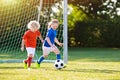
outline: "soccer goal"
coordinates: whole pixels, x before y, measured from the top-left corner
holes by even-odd
[[[27,57],[27,53],[25,49],[23,53],[20,49],[21,45],[22,37],[24,33],[27,29],[27,24],[32,20],[38,20],[40,24],[40,31],[43,37],[44,38],[45,38],[47,30],[47,23],[53,18],[55,18],[59,20],[60,24],[58,29],[58,33],[57,37],[59,41],[64,43],[64,46],[62,47],[57,47],[60,49],[61,53],[62,56],[65,63],[67,63],[67,42],[67,0],[1,0],[0,3],[0,9],[1,7],[0,14],[0,62],[20,62]],[[36,53],[34,58],[34,62],[41,54],[42,56],[42,43],[37,38],[37,44]],[[52,62],[56,59],[55,54],[53,54],[51,53],[45,61],[46,62]]]

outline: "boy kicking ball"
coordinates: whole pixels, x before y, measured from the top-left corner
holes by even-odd
[[[30,21],[27,26],[28,28],[28,29],[23,36],[22,41],[21,50],[24,51],[24,45],[25,45],[27,52],[27,59],[23,61],[24,65],[24,68],[30,70],[30,68],[32,60],[34,57],[36,45],[36,41],[37,37],[41,40],[42,43],[43,41],[43,39],[40,32],[39,31],[40,26],[39,22],[35,21]]]
[[[43,49],[43,55],[41,56],[40,57],[37,61],[37,67],[39,68],[42,61],[48,56],[50,52],[54,52],[56,55],[56,59],[61,59],[60,53],[59,49],[55,46],[55,41],[59,46],[63,46],[63,44],[59,42],[57,38],[56,39],[57,32],[56,28],[57,29],[59,25],[59,23],[57,19],[54,19],[49,23],[48,28],[47,34],[43,44],[42,51]]]

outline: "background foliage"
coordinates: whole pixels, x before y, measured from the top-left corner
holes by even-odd
[[[68,10],[68,38],[68,44],[69,46],[86,47],[120,47],[120,5],[120,1],[118,0],[76,0],[68,0],[69,5]],[[10,3],[6,3],[6,5],[3,5],[3,1],[5,0],[1,0],[0,3],[0,9],[1,7],[0,13],[3,13],[1,14],[0,15],[0,42],[1,46],[9,46],[9,44],[11,44],[11,46],[16,46],[20,47],[20,45],[13,45],[10,43],[5,44],[7,42],[13,41],[10,39],[15,39],[17,44],[20,44],[20,37],[24,34],[20,34],[23,33],[26,29],[27,28],[23,25],[26,25],[30,20],[37,19],[37,14],[38,16],[37,10],[39,9],[35,8],[39,5],[39,0],[35,1],[35,2],[32,0],[21,0],[16,3],[13,1],[13,3],[11,5],[7,5]],[[42,9],[43,12],[41,18],[44,17],[50,18],[51,16],[49,15],[51,12],[50,8],[46,8],[48,9]],[[52,13],[57,15],[58,16],[63,13],[61,11],[62,11],[61,3],[58,2],[60,6],[58,7],[57,7],[60,11],[57,12],[60,12],[56,14],[55,12]],[[11,34],[6,37],[3,37],[7,35],[7,34]],[[46,24],[42,24],[42,26],[46,26]],[[14,38],[9,38],[12,36],[14,36]],[[8,21],[7,24],[6,23],[5,25],[6,21]],[[21,22],[24,21],[24,24]],[[17,4],[17,8],[15,7]],[[17,34],[19,35],[14,35]],[[33,13],[34,11],[34,15]],[[7,37],[7,41],[6,39]]]
[[[69,33],[69,46],[89,47],[120,47],[120,15],[119,11],[120,7],[120,1],[114,0],[103,0],[103,2],[100,2],[100,0],[96,1],[97,0],[84,0],[86,1],[81,1],[81,3],[75,3],[69,6],[70,7],[69,10],[72,6],[72,9],[71,14],[68,15],[68,19]]]

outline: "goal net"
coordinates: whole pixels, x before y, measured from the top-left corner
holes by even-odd
[[[20,49],[21,45],[22,37],[24,33],[27,29],[27,24],[32,20],[38,20],[41,26],[39,30],[40,31],[43,38],[45,38],[47,30],[47,23],[53,18],[55,18],[59,20],[60,24],[58,29],[58,33],[57,37],[60,42],[63,42],[63,0],[0,0],[0,35],[0,62],[20,62],[24,59],[26,59],[27,55],[27,53],[25,49],[23,53]],[[41,54],[42,56],[42,44],[40,40],[38,38],[37,40],[37,46],[35,55],[34,60],[38,59],[38,56],[39,58]],[[48,57],[47,59],[47,63],[48,61],[52,62],[51,61],[56,59],[56,55],[51,53]],[[59,50],[60,49],[62,57],[63,57],[63,47],[59,47],[58,45]]]

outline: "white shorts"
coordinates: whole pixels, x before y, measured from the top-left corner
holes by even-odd
[[[43,52],[43,54],[47,55],[51,52],[52,52],[56,49],[57,49],[56,45],[54,48],[50,47],[48,47],[42,46]]]
[[[32,54],[34,58],[35,50],[35,48],[28,47],[26,48],[27,52],[28,56],[30,55],[28,54]]]

